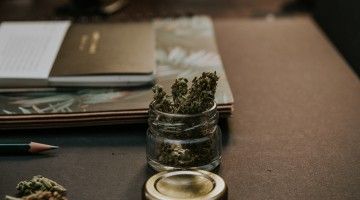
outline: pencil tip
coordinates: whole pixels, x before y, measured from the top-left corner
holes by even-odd
[[[34,153],[50,150],[54,149],[58,149],[59,148],[58,146],[54,146],[46,144],[36,143],[37,142],[32,142],[29,144],[30,146],[29,152]]]

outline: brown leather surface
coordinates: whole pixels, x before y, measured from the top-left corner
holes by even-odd
[[[235,98],[233,117],[221,123],[223,134],[223,158],[219,173],[225,180],[229,189],[229,199],[358,199],[360,195],[360,160],[360,87],[359,80],[310,19],[306,18],[287,18],[275,20],[245,19],[216,19],[215,24],[218,45]],[[0,142],[7,142],[27,139],[62,146],[59,150],[44,155],[20,157],[0,157],[0,196],[15,193],[15,186],[18,181],[40,174],[52,178],[67,187],[69,199],[83,200],[94,199],[140,199],[142,186],[145,180],[154,173],[146,166],[145,151],[145,125],[125,125],[122,126],[39,130],[23,131],[1,131]]]
[[[224,148],[224,159],[220,173],[229,183],[230,199],[360,199],[360,84],[356,76],[311,20],[306,18],[287,18],[273,21],[257,20],[216,20],[216,28],[218,44],[233,92],[235,101],[233,117],[229,120],[228,131],[228,143]]]

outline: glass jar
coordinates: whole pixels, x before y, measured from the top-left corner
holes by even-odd
[[[216,104],[215,102],[211,109],[197,114],[177,114],[167,113],[156,110],[152,104],[150,104],[149,111],[149,117],[148,121],[149,127],[147,131],[147,160],[149,165],[154,169],[158,171],[184,169],[201,169],[210,171],[220,165],[222,143],[221,142],[221,132],[218,126],[218,114]]]

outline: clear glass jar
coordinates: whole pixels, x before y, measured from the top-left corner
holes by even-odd
[[[218,114],[216,104],[215,102],[212,108],[199,114],[177,114],[165,113],[154,109],[154,105],[150,104],[149,111],[149,117],[148,121],[149,127],[147,133],[147,160],[149,165],[154,169],[158,171],[181,169],[201,169],[210,171],[220,165],[222,143],[221,142],[221,132],[218,126]]]

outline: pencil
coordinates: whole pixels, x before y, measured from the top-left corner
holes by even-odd
[[[45,151],[60,148],[57,146],[52,146],[52,145],[37,143],[35,142],[31,142],[27,144],[0,144],[0,154],[18,154],[37,153]]]

